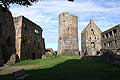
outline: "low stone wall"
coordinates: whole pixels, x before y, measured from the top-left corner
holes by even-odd
[[[100,56],[84,56],[80,59],[83,60],[95,60],[102,59],[102,57]]]
[[[110,50],[104,50],[103,52],[102,50],[102,55],[98,56],[84,56],[80,59],[83,60],[100,60],[105,62],[109,64],[120,65],[120,55],[118,55],[112,51]]]

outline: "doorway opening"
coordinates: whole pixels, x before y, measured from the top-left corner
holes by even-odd
[[[35,60],[36,56],[35,57],[35,53],[32,53],[32,59]]]

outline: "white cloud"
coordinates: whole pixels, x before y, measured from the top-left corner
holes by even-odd
[[[32,6],[28,7],[27,7],[12,5],[10,9],[12,12],[13,16],[16,16],[23,15],[39,25],[43,28],[43,35],[45,39],[46,43],[46,46],[54,42],[55,42],[53,46],[50,47],[57,48],[57,44],[58,22],[58,15],[63,12],[69,12],[73,14],[74,15],[78,16],[79,23],[78,21],[79,38],[80,40],[80,34],[84,27],[89,23],[89,19],[91,18],[95,19],[95,23],[99,26],[102,31],[107,29],[115,25],[116,24],[118,24],[120,16],[119,17],[120,11],[120,6],[115,4],[119,3],[117,2],[110,2],[103,4],[105,3],[98,3],[100,1],[97,1],[97,3],[93,2],[91,1],[93,0],[85,0],[87,1],[81,0],[75,0],[75,2],[69,2],[66,0],[41,0]]]

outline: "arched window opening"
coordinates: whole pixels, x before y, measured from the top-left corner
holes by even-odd
[[[94,48],[95,48],[95,43],[93,42],[91,42],[91,47]]]

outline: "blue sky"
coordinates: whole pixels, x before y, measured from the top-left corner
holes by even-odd
[[[11,11],[13,16],[15,17],[21,15],[22,15],[33,21],[35,23],[42,27],[43,31],[43,37],[45,38],[46,48],[54,48],[52,49],[57,50],[58,43],[58,17],[60,13],[64,12],[68,12],[76,16],[78,16],[78,32],[79,38],[79,48],[81,48],[81,44],[80,46],[81,41],[80,34],[81,36],[81,31],[86,27],[89,22],[90,19],[94,19],[95,22],[99,28],[103,31],[104,31],[118,24],[120,24],[120,0],[76,0],[73,2],[69,2],[66,0],[39,0],[39,2],[33,4],[32,6],[28,7],[16,5],[11,5],[10,10]]]

